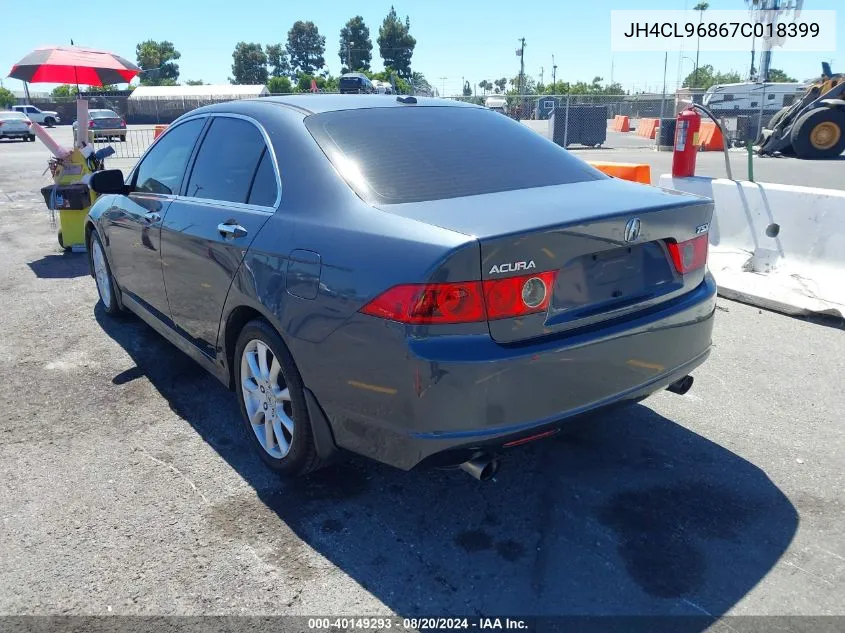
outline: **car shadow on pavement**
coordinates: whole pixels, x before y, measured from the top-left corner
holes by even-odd
[[[90,275],[87,256],[87,253],[75,253],[67,251],[62,254],[56,254],[46,255],[40,259],[28,263],[29,267],[38,278],[47,279],[64,279],[75,278]]]
[[[698,616],[673,620],[673,631],[701,631],[740,601],[773,568],[791,541],[799,524],[797,510],[763,471],[734,453],[640,404],[572,422],[559,437],[512,449],[495,480],[481,484],[458,470],[432,470],[406,473],[353,456],[299,481],[282,481],[267,471],[247,443],[234,395],[135,317],[113,320],[97,308],[95,316],[105,331],[131,355],[137,366],[113,378],[116,385],[144,375],[172,407],[254,490],[211,501],[203,522],[230,546],[247,545],[263,561],[276,566],[294,585],[319,586],[330,562],[400,616],[439,615],[599,615]],[[268,595],[267,612],[295,610],[295,602]]]

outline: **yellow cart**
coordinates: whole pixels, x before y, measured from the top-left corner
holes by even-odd
[[[89,209],[98,196],[86,184],[91,175],[100,166],[85,158],[79,149],[75,148],[67,157],[50,159],[50,169],[53,176],[54,184],[41,190],[47,205],[53,214],[52,221],[56,224],[55,214],[58,214],[58,242],[65,250],[86,251],[84,230],[85,220]]]

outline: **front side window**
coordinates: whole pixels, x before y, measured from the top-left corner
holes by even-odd
[[[215,117],[202,142],[189,179],[186,195],[191,197],[241,203],[246,204],[256,171],[265,149],[265,140],[255,125],[242,119],[226,117]]]
[[[32,107],[31,106],[26,108],[26,112],[29,113],[35,113],[40,112],[36,109],[38,108]]]
[[[168,195],[178,194],[189,158],[206,119],[193,119],[171,129],[154,145],[136,170],[135,181],[135,191]]]

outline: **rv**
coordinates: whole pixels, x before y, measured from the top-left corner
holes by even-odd
[[[486,108],[499,112],[503,114],[507,114],[508,110],[507,100],[504,96],[498,95],[494,95],[486,98],[484,104]]]
[[[807,91],[804,83],[759,83],[745,82],[739,83],[716,85],[707,89],[702,100],[702,104],[711,110],[725,113],[736,110],[743,111],[758,111],[762,108],[766,112],[775,112],[799,99]]]

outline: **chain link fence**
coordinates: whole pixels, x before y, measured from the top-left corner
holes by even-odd
[[[448,98],[494,108],[563,146],[577,148],[636,149],[672,146],[675,116],[692,102],[702,103],[704,90],[681,89],[676,94],[651,94],[586,95],[580,94],[546,95],[486,95]],[[154,139],[154,125],[169,124],[180,116],[197,108],[240,98],[254,98],[223,95],[211,97],[132,97],[123,93],[85,95],[91,108],[112,109],[130,125],[125,142],[112,143],[119,158],[138,158]],[[730,93],[722,91],[720,105],[713,108],[715,114],[723,119],[729,144],[740,145],[756,140],[762,127],[790,100],[790,96],[763,92],[756,100],[745,92]],[[56,99],[33,98],[31,104],[43,110],[55,110],[64,123],[71,123],[76,117],[76,98]],[[639,131],[641,121],[657,119],[659,128],[654,135],[642,135]],[[628,116],[630,127],[628,132],[614,130],[613,122],[617,115]],[[106,139],[97,139],[98,145]]]

